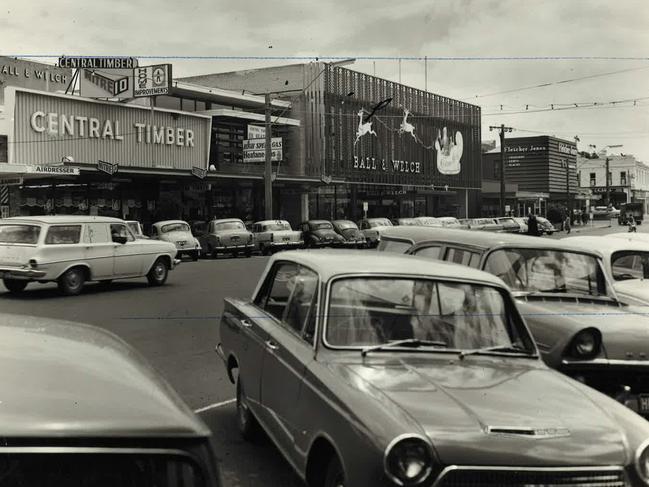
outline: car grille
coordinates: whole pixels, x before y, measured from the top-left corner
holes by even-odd
[[[18,487],[73,486],[112,487],[116,486],[149,487],[206,487],[206,481],[198,468],[189,460],[179,456],[134,454],[54,453],[10,453],[0,455],[0,474],[2,478],[2,485],[9,485]]]
[[[589,370],[578,370],[569,372],[570,376],[585,383],[591,387],[607,394],[614,396],[622,392],[624,386],[628,386],[632,393],[649,393],[649,372],[637,372],[620,367],[614,367],[619,370],[613,370],[600,367],[599,369]]]
[[[568,487],[625,487],[629,485],[623,469],[597,470],[593,469],[575,470],[494,470],[478,469],[472,470],[459,469],[457,470],[448,470],[435,485],[441,487],[500,487],[504,486],[519,487],[545,486]]]

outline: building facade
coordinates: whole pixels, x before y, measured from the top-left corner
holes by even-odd
[[[641,202],[645,204],[645,212],[649,211],[649,166],[639,161],[632,155],[612,155],[608,156],[604,153],[595,154],[590,157],[579,156],[577,162],[580,189],[592,191],[592,200],[600,204],[609,204],[606,200],[606,159],[609,158],[609,171],[608,178],[610,203],[617,208],[624,203]]]
[[[505,138],[505,181],[509,184],[516,185],[516,189],[507,196],[507,203],[514,214],[524,215],[529,211],[545,216],[550,206],[576,207],[580,205],[578,201],[579,191],[577,172],[577,148],[575,142],[548,136],[533,137]],[[482,207],[487,216],[492,216],[493,211],[499,208],[500,186],[495,187],[492,181],[500,181],[501,155],[500,146],[483,154],[483,182]]]
[[[286,188],[301,194],[302,218],[360,218],[366,212],[368,216],[388,216],[450,215],[463,217],[478,212],[481,173],[480,132],[480,107],[436,95],[344,68],[331,66],[325,63],[311,63],[191,77],[185,80],[204,86],[247,91],[257,94],[269,93],[291,102],[290,117],[301,121],[295,159],[278,168],[278,177],[288,173],[291,167],[299,169],[291,174],[296,179]]]

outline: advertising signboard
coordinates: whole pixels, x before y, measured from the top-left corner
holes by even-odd
[[[171,89],[172,73],[172,64],[162,64],[160,65],[147,66],[135,68],[133,72],[133,84],[134,82],[133,93],[133,97],[141,97],[161,95],[165,95],[169,93]]]
[[[252,139],[243,141],[243,163],[260,162],[265,162],[265,139]],[[282,138],[271,138],[271,161],[276,162],[281,161],[283,157],[282,146]]]
[[[133,69],[113,69],[109,70],[93,69],[81,69],[79,76],[80,96],[90,98],[111,98],[126,99],[133,98]]]
[[[248,139],[263,139],[265,138],[266,132],[265,127],[256,125],[251,125],[250,123],[247,127],[247,131]]]
[[[193,166],[208,168],[211,121],[211,117],[204,115],[108,102],[84,99],[77,96],[50,94],[15,88],[7,88],[6,119],[14,121],[9,126],[9,163],[35,165],[61,160],[64,155],[77,163],[95,167],[99,159],[119,165],[120,171],[133,167],[140,168],[191,171]],[[12,144],[14,139],[25,143]]]
[[[2,56],[0,56],[0,105],[4,100],[4,88],[12,86],[51,92],[60,91],[64,91],[72,79],[72,70],[45,64]]]

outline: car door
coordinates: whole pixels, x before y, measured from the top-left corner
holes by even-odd
[[[93,279],[107,279],[113,277],[114,265],[114,244],[111,239],[110,231],[108,223],[87,223],[84,230],[83,241],[85,248],[85,257],[91,269],[91,274]]]
[[[142,273],[144,256],[143,255],[143,244],[135,239],[125,224],[119,223],[110,224],[111,238],[113,241],[114,254],[113,273],[115,277],[121,277],[140,276]],[[122,243],[115,241],[117,237],[126,238],[126,242]]]
[[[307,325],[314,312],[319,279],[317,274],[308,268],[291,263],[281,268],[269,297],[286,297],[285,304],[279,304],[279,299],[273,299],[273,308],[266,308],[275,318],[265,345],[265,354],[261,380],[261,398],[263,413],[263,420],[279,447],[294,460],[296,439],[299,433],[297,425],[298,413],[296,406],[299,401],[300,391],[306,367],[314,359],[313,336],[306,334]]]

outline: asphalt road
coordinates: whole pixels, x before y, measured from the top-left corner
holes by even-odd
[[[80,296],[67,298],[60,296],[54,284],[30,284],[27,291],[18,296],[8,294],[0,283],[0,308],[3,312],[24,314],[85,322],[102,327],[118,335],[138,350],[171,384],[185,401],[202,416],[213,432],[226,485],[251,487],[262,486],[302,486],[301,482],[267,438],[251,445],[240,438],[235,424],[234,391],[214,350],[218,340],[218,327],[224,296],[249,297],[269,259],[265,257],[255,256],[250,258],[186,261],[171,273],[167,285],[157,288],[148,287],[146,279],[116,281],[107,289],[90,283]],[[618,227],[616,222],[606,228],[607,222],[595,222],[595,226],[574,226],[571,235],[604,235],[615,232],[625,232],[628,227]],[[639,232],[649,232],[649,224],[637,227]],[[557,232],[552,238],[566,237],[566,232]]]

